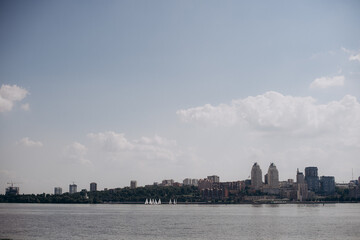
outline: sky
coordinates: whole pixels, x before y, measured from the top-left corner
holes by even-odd
[[[97,182],[99,189],[129,186],[131,180],[137,180],[139,187],[169,178],[181,182],[186,178],[204,178],[210,175],[219,175],[221,181],[235,181],[248,179],[253,163],[258,162],[264,175],[272,161],[278,167],[280,180],[295,179],[297,167],[302,172],[306,166],[318,166],[319,176],[335,176],[336,182],[347,182],[360,176],[360,1],[109,1],[12,1],[2,0],[0,4],[0,192],[4,192],[8,182],[15,182],[21,193],[53,193],[54,187],[62,187],[64,192],[68,191],[68,185],[75,182],[79,189],[89,189],[89,182]]]

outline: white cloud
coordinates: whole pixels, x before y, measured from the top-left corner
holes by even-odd
[[[24,103],[26,104],[22,104],[21,107],[24,111],[30,111],[30,107],[29,103]]]
[[[213,106],[209,104],[202,106],[188,109],[184,110],[178,110],[177,115],[181,117],[184,122],[199,121],[198,120],[207,122],[207,120],[211,119],[211,123],[215,125],[233,125],[239,121],[238,113],[236,109],[234,101],[231,105],[221,104],[218,106]]]
[[[349,57],[349,61],[359,61],[360,63],[360,53],[356,53],[356,51],[354,51],[347,49],[343,47],[341,48],[345,53],[352,54]]]
[[[75,163],[77,162],[83,164],[91,164],[91,163],[86,157],[88,149],[83,145],[81,143],[75,142],[70,145],[66,146],[64,150],[64,157]]]
[[[25,137],[21,139],[18,143],[18,144],[28,147],[42,147],[43,145],[43,143],[39,141],[34,141],[27,137]]]
[[[137,140],[128,140],[123,133],[118,133],[111,131],[95,133],[90,133],[87,135],[95,144],[101,148],[101,151],[114,154],[116,155],[120,154],[127,153],[133,156],[136,155],[140,158],[154,159],[161,160],[170,160],[175,161],[178,153],[174,148],[176,147],[176,141],[167,139],[156,135],[153,137],[142,137]]]
[[[209,124],[217,126],[231,126],[238,125],[247,128],[255,129],[261,132],[282,133],[286,133],[294,135],[312,135],[334,133],[340,139],[350,145],[360,145],[360,105],[355,97],[348,95],[339,101],[334,101],[327,104],[317,104],[315,99],[311,97],[301,97],[285,96],[276,92],[268,92],[262,95],[248,97],[244,99],[234,100],[229,104],[221,104],[217,106],[213,106],[208,104],[200,107],[191,108],[177,111],[177,115],[185,122],[197,122],[203,124]]]
[[[0,89],[0,112],[2,112],[11,111],[13,107],[15,102],[20,101],[25,98],[28,94],[28,92],[26,89],[19,87],[16,85],[11,85],[13,86],[3,84]]]
[[[161,137],[157,135],[156,134],[153,138],[145,137],[141,137],[140,140],[134,140],[135,143],[146,144],[150,145],[148,144],[163,146],[174,146],[176,145],[176,141],[174,140],[169,140],[165,138]]]
[[[341,47],[341,50],[345,52],[346,53],[351,53],[351,51],[350,50],[345,48],[346,47]]]
[[[132,144],[126,139],[124,134],[120,133],[116,133],[112,131],[106,131],[108,132],[100,133],[89,133],[87,136],[91,139],[97,142],[105,151],[114,152],[124,150],[130,150],[134,148],[133,144]]]
[[[354,55],[351,55],[349,58],[349,60],[352,61],[359,61],[360,63],[360,53]]]
[[[327,77],[323,77],[317,78],[310,84],[310,88],[325,88],[338,86],[342,86],[344,85],[345,77],[340,75],[341,76]]]

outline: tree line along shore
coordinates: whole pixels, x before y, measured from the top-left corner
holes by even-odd
[[[210,196],[194,186],[153,186],[149,187],[139,187],[132,189],[127,187],[112,189],[101,191],[83,191],[71,194],[67,193],[57,195],[55,194],[31,194],[9,195],[0,195],[0,203],[53,203],[86,204],[115,203],[125,203],[144,204],[147,199],[160,199],[164,205],[171,200],[176,200],[177,203],[182,204],[200,203],[217,204],[258,203],[297,203],[297,201],[282,198],[278,195],[271,195],[262,193],[259,191],[250,191],[246,189],[237,193],[230,193],[225,198],[222,194]],[[336,193],[332,196],[319,196],[313,199],[309,199],[303,203],[324,202],[360,202],[360,198],[355,198],[350,196],[347,190],[337,188]]]

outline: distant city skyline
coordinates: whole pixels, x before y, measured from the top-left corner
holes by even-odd
[[[98,189],[129,186],[130,181],[135,179],[138,186],[169,179],[182,183],[185,178],[193,179],[216,175],[223,181],[247,179],[255,161],[262,167],[262,180],[271,162],[276,164],[280,179],[296,178],[297,168],[304,172],[307,166],[318,166],[320,176],[335,176],[337,182],[348,182],[360,175],[360,60],[359,1],[304,1],[300,2],[268,1],[253,2],[231,1],[50,1],[4,1],[0,2],[0,147],[0,189],[6,189],[8,182],[17,182],[21,193],[54,193],[54,187],[61,187],[64,193],[74,181],[79,190],[89,187],[89,183],[96,182]]]

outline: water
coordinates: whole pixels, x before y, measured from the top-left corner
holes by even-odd
[[[134,239],[138,240],[147,239],[192,239],[196,240],[205,239],[288,239],[344,239],[360,239],[360,204],[294,205],[290,204],[286,205],[163,205],[159,206],[106,204],[94,205],[31,204],[0,204],[0,238],[21,239]]]

